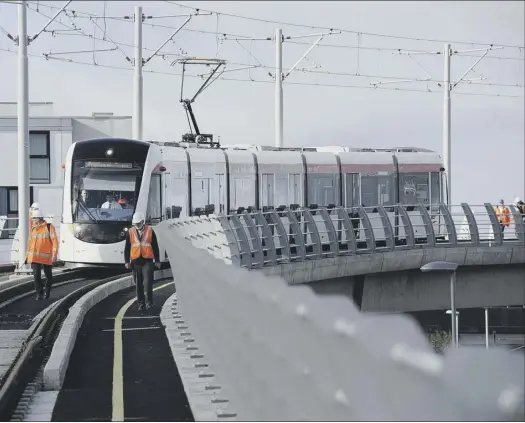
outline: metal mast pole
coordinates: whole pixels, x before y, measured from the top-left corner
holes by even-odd
[[[18,230],[19,234],[18,247],[18,269],[23,267],[27,248],[28,236],[29,202],[29,171],[28,167],[29,157],[29,137],[28,114],[29,103],[28,90],[28,64],[27,47],[28,43],[27,30],[26,1],[21,1],[18,5],[18,69],[19,73],[18,78],[18,124],[18,209],[19,219]]]
[[[458,347],[458,337],[457,332],[458,328],[457,325],[458,319],[456,314],[455,295],[455,285],[456,275],[455,270],[451,275],[450,280],[451,312],[451,316],[452,338],[452,343],[454,347]]]
[[[282,29],[276,29],[276,69],[275,76],[276,80],[275,103],[275,143],[276,147],[282,147],[283,141],[283,94],[282,83],[283,79],[282,66]]]
[[[451,193],[452,181],[451,160],[451,156],[450,152],[451,148],[451,100],[450,93],[451,89],[450,82],[450,61],[451,53],[450,44],[445,44],[444,51],[444,104],[443,127],[443,158],[446,170],[447,180],[447,185],[446,183],[447,190],[446,194],[447,206],[452,203]]]
[[[135,47],[134,70],[134,100],[133,123],[133,139],[142,140],[143,136],[143,79],[142,70],[143,66],[142,51],[142,7],[136,5],[134,16]]]

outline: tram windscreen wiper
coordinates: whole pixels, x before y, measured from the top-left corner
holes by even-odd
[[[89,209],[86,205],[84,205],[82,201],[79,201],[78,204],[80,204],[82,208],[83,208],[90,219],[95,223],[100,223],[92,214]]]

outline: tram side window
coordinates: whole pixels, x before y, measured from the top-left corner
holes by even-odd
[[[147,211],[146,218],[148,222],[152,224],[159,223],[162,219],[161,191],[161,174],[152,174],[151,176],[148,199]]]
[[[374,207],[378,205],[389,206],[394,204],[394,185],[391,175],[363,175],[361,178],[361,202],[364,207]]]
[[[429,204],[429,173],[407,173],[403,174],[400,174],[400,187],[399,191],[401,204],[408,205],[424,204],[425,205]]]
[[[346,173],[345,176],[345,182],[346,198],[345,207],[355,207],[360,205],[360,188],[359,173]]]
[[[313,174],[309,175],[308,192],[308,204],[316,204],[320,207],[325,207],[331,204],[336,204],[336,188],[335,175],[329,174]]]
[[[430,195],[431,199],[431,203],[432,205],[436,205],[442,202],[441,199],[440,175],[438,172],[437,172],[432,172],[431,174]]]

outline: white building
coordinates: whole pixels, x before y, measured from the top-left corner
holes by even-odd
[[[130,138],[132,133],[132,121],[130,116],[115,116],[111,113],[94,113],[90,116],[56,116],[53,112],[53,103],[29,103],[30,157],[29,167],[30,175],[30,203],[38,202],[45,216],[54,216],[53,221],[58,229],[61,214],[62,192],[64,181],[64,171],[62,167],[69,147],[74,142],[87,139],[109,137]],[[18,146],[17,103],[0,102],[0,264],[10,262],[10,254],[18,216]]]

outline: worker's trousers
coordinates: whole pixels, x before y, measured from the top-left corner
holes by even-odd
[[[42,297],[44,293],[45,288],[45,297],[48,298],[50,293],[53,281],[52,280],[52,266],[38,263],[32,263],[31,266],[33,271],[35,291],[39,297]],[[46,277],[46,282],[44,287],[43,285],[41,275],[42,268],[43,266],[44,273]]]
[[[152,260],[145,260],[138,263],[133,263],[133,275],[136,286],[136,291],[137,301],[139,305],[144,305],[144,301],[146,301],[146,304],[153,305],[153,294],[154,264]]]

